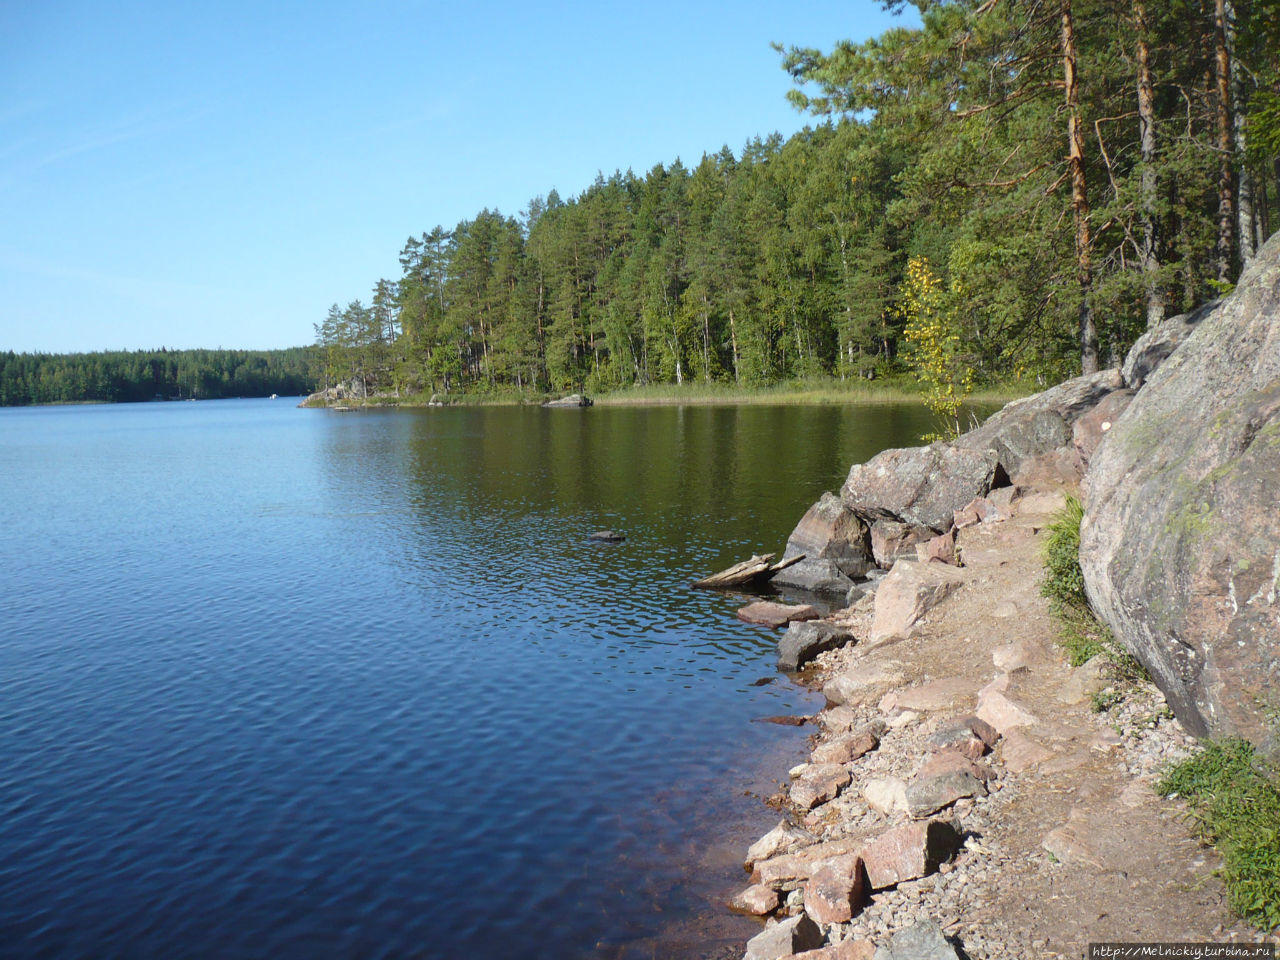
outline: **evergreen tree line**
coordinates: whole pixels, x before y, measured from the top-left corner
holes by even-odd
[[[160,399],[202,399],[305,394],[313,387],[316,368],[315,349],[306,347],[267,351],[219,350],[200,349],[60,354],[0,352],[0,406],[83,401],[124,402]]]
[[[869,376],[913,364],[903,286],[910,266],[936,288],[931,341],[959,356],[977,379],[1028,375],[1055,378],[1115,361],[1145,327],[1228,289],[1280,216],[1280,20],[1276,0],[916,0],[923,24],[827,51],[780,48],[795,104],[824,120],[785,141],[777,135],[703,157],[691,170],[677,160],[644,174],[613,173],[566,201],[554,191],[533,200],[518,219],[488,209],[450,229],[438,226],[403,245],[399,279],[378,281],[371,304],[335,305],[317,331],[327,380],[360,379],[365,389],[438,391],[608,389],[647,383],[723,380],[754,384],[812,375]]]
[[[488,209],[450,229],[439,226],[403,245],[399,279],[378,281],[371,304],[335,305],[317,331],[327,379],[360,379],[365,390],[600,390],[645,383],[726,380],[750,385],[818,374],[853,377],[933,364],[955,382],[1032,374],[1049,380],[1115,362],[1144,328],[1228,289],[1280,217],[1280,9],[1274,0],[918,0],[922,24],[826,51],[780,47],[784,66],[798,82],[791,99],[823,120],[790,138],[753,139],[737,156],[726,147],[688,169],[678,159],[641,175],[615,172],[566,202],[555,191],[533,200],[518,219]]]

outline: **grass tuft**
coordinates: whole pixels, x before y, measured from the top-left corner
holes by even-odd
[[[1068,495],[1064,506],[1049,524],[1043,550],[1046,575],[1041,587],[1041,594],[1049,599],[1051,612],[1059,622],[1059,643],[1072,667],[1077,667],[1099,655],[1106,657],[1112,674],[1118,679],[1133,681],[1146,678],[1145,671],[1135,658],[1121,647],[1108,628],[1097,620],[1089,606],[1080,561],[1080,527],[1083,516],[1083,505],[1077,497]]]
[[[1186,800],[1200,836],[1216,847],[1224,862],[1222,874],[1234,912],[1268,933],[1280,927],[1280,782],[1276,769],[1257,756],[1251,744],[1239,739],[1208,742],[1201,751],[1168,769],[1156,787],[1162,795],[1178,795]]]

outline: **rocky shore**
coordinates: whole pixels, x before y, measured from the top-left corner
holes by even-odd
[[[771,799],[783,818],[745,854],[749,878],[731,908],[764,919],[765,927],[746,947],[745,960],[925,960],[1080,957],[1097,942],[1274,942],[1231,916],[1213,852],[1196,841],[1179,801],[1154,791],[1159,771],[1195,747],[1195,735],[1242,733],[1266,751],[1275,745],[1266,691],[1275,689],[1280,621],[1273,556],[1280,531],[1280,240],[1273,238],[1232,297],[1150,331],[1131,351],[1123,368],[1078,378],[1011,405],[953,443],[889,451],[853,468],[840,494],[827,494],[804,515],[789,540],[784,559],[805,555],[775,578],[784,586],[843,599],[827,618],[806,604],[749,610],[753,622],[790,623],[779,644],[779,666],[823,692],[828,706],[812,718],[812,752]],[[1055,644],[1059,630],[1040,591],[1044,530],[1070,493],[1085,490],[1087,588],[1109,624],[1157,682],[1118,680],[1101,657],[1072,670]],[[1133,481],[1142,483],[1146,499],[1115,491]],[[1215,529],[1218,510],[1234,522]]]
[[[1094,713],[1094,696],[1110,684],[1099,662],[1071,670],[1053,643],[1057,628],[1039,591],[1041,531],[1063,491],[1028,489],[1004,516],[959,530],[956,544],[965,565],[941,574],[954,587],[934,603],[929,566],[900,561],[878,591],[826,621],[852,639],[808,661],[798,679],[823,690],[829,706],[810,720],[815,732],[808,762],[795,768],[773,802],[786,816],[746,854],[750,876],[732,907],[771,922],[746,948],[750,960],[885,958],[1081,957],[1089,941],[1257,940],[1255,932],[1231,918],[1221,884],[1211,875],[1217,860],[1192,837],[1178,806],[1153,792],[1157,771],[1194,744],[1151,684],[1129,690],[1122,706]],[[931,952],[893,947],[902,940],[932,942]]]

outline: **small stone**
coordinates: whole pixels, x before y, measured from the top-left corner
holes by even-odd
[[[978,717],[987,722],[1003,735],[1008,736],[1008,731],[1017,727],[1032,725],[1038,722],[1037,718],[1027,710],[998,691],[985,689],[986,696],[981,696],[977,713]]]
[[[882,713],[889,713],[898,710],[911,710],[929,712],[946,710],[955,706],[958,701],[973,696],[975,683],[965,677],[946,677],[917,686],[901,689],[885,695],[879,702],[879,708]]]
[[[962,842],[962,834],[957,824],[951,820],[932,819],[927,821],[914,822],[889,830],[863,847],[861,853],[870,887],[876,890],[930,874],[936,870],[938,865],[952,858]]]
[[[962,718],[959,722],[984,741],[988,747],[994,747],[1001,735],[995,728],[975,715],[969,715]]]
[[[807,843],[812,843],[814,837],[783,819],[772,829],[753,844],[747,851],[746,864],[748,868],[757,861],[768,859]]]
[[[905,710],[897,714],[887,721],[888,727],[895,730],[901,729],[919,720],[921,715],[917,712],[913,710]]]
[[[828,733],[832,734],[849,731],[860,721],[860,714],[850,706],[836,706],[824,710],[817,715],[818,722]]]
[[[868,780],[863,784],[862,791],[863,798],[871,808],[889,816],[899,812],[905,812],[907,808],[906,799],[906,782],[898,778],[888,777]]]
[[[626,540],[625,535],[616,532],[612,530],[604,530],[590,534],[588,539],[592,541],[611,543],[618,543]]]
[[[771,913],[777,909],[780,903],[778,892],[773,888],[764,884],[755,884],[740,892],[729,902],[728,907],[732,911],[753,916],[763,916]]]
[[[748,941],[744,960],[776,960],[801,951],[813,949],[823,945],[823,935],[812,919],[804,913],[766,928],[763,932]]]
[[[946,939],[937,923],[926,919],[897,932],[889,941],[878,948],[873,956],[873,960],[958,960],[959,956],[955,948]]]
[[[859,601],[865,598],[869,598],[873,595],[877,581],[868,580],[855,583],[847,590],[845,597],[845,607],[852,607]]]
[[[878,566],[886,570],[892,568],[899,557],[913,557],[915,544],[926,541],[935,535],[935,531],[928,527],[908,524],[887,520],[877,520],[871,525],[870,536],[873,558]]]
[[[930,750],[953,750],[975,760],[983,756],[989,749],[987,742],[977,735],[966,725],[957,724],[945,726],[927,738],[926,745]]]
[[[986,765],[975,761],[958,751],[947,749],[936,752],[927,758],[917,773],[917,778],[923,779],[957,773],[964,773],[985,783],[992,778],[992,770]]]
[[[927,817],[960,799],[987,795],[987,789],[981,780],[965,772],[951,772],[913,781],[906,787],[907,813],[914,818]]]
[[[819,620],[805,620],[791,623],[779,643],[778,654],[778,667],[783,670],[794,672],[823,652],[854,642],[856,638],[850,629]]]
[[[987,498],[1001,517],[1009,517],[1013,514],[1012,505],[1024,492],[1021,487],[1011,485],[991,490]]]
[[[853,854],[828,860],[814,872],[804,886],[805,911],[819,924],[846,923],[861,907],[864,898],[862,861]]]
[[[878,588],[875,595],[874,616],[869,637],[870,644],[879,644],[894,638],[911,636],[921,618],[958,588],[962,580],[960,574],[943,564],[922,564],[918,562],[899,561]]]
[[[790,960],[873,960],[875,952],[875,944],[865,939],[847,939],[815,950],[798,953]]]
[[[1028,736],[1019,730],[1010,731],[1004,738],[1001,751],[1001,758],[1006,768],[1013,773],[1020,773],[1045,761],[1054,756],[1053,751]]]
[[[844,767],[836,764],[814,764],[790,787],[790,800],[797,808],[806,811],[820,804],[835,798],[843,788],[851,782],[851,775]]]
[[[765,601],[756,601],[737,610],[737,617],[745,622],[763,625],[774,628],[780,627],[792,622],[821,619],[822,614],[816,607],[806,604],[791,605]]]
[[[992,653],[992,660],[997,669],[1006,672],[1028,665],[1028,653],[1024,644],[1020,642],[1014,642],[994,649]],[[1017,615],[1017,607],[1013,608],[1007,615],[1011,617]]]
[[[1096,752],[1107,753],[1120,749],[1123,745],[1123,738],[1113,730],[1105,729],[1098,732],[1090,741],[1090,748]]]
[[[1073,704],[1082,703],[1104,688],[1108,682],[1106,657],[1099,655],[1072,670],[1058,692],[1058,698],[1062,703]]]
[[[902,680],[902,674],[896,663],[864,662],[836,676],[823,687],[823,695],[829,702],[837,705],[856,706],[870,703],[877,699],[888,689]]]
[[[878,736],[869,730],[842,736],[822,744],[815,748],[812,754],[813,761],[819,763],[834,763],[843,764],[853,762],[876,748],[880,742]]]
[[[915,548],[917,560],[923,563],[935,562],[948,564],[954,566],[958,565],[955,546],[955,529],[949,532],[932,538],[922,543],[917,544]]]

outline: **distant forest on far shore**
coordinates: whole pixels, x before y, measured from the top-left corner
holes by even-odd
[[[62,354],[0,352],[0,406],[8,406],[68,402],[127,402],[160,399],[209,399],[280,394],[302,395],[312,390],[315,348],[298,347],[263,351],[211,349],[118,351]]]

